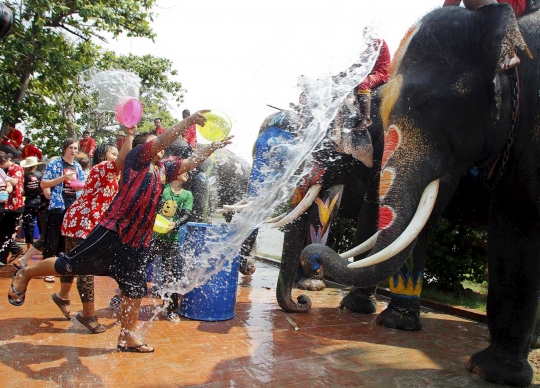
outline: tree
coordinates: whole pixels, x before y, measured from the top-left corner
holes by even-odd
[[[141,79],[140,99],[144,106],[143,117],[139,129],[143,131],[153,129],[153,118],[158,117],[162,118],[163,125],[166,127],[176,122],[169,113],[169,105],[171,101],[175,101],[177,106],[183,102],[184,90],[181,83],[172,79],[178,75],[171,61],[165,58],[157,57],[148,54],[143,56],[128,55],[126,56],[117,56],[114,52],[108,51],[102,55],[98,61],[97,66],[100,70],[115,69],[121,69],[132,72],[138,75]]]
[[[177,105],[183,101],[183,93],[182,84],[171,79],[178,73],[173,68],[170,60],[149,55],[139,56],[130,55],[124,56],[117,56],[114,52],[106,51],[102,52],[89,50],[94,61],[73,64],[73,68],[78,68],[79,72],[70,83],[69,89],[52,93],[44,88],[39,88],[38,93],[44,93],[40,96],[45,102],[40,111],[34,110],[34,116],[28,119],[26,123],[31,132],[41,135],[34,141],[48,155],[55,155],[62,140],[67,137],[79,137],[83,130],[89,130],[92,136],[98,141],[110,141],[115,137],[112,129],[118,125],[114,113],[101,113],[96,111],[98,104],[97,94],[91,94],[79,81],[79,76],[83,69],[94,68],[98,71],[114,69],[120,69],[135,73],[141,78],[140,99],[144,106],[143,117],[139,126],[139,130],[146,131],[153,129],[153,118],[161,117],[165,127],[175,123],[169,112],[169,101],[175,101]]]
[[[0,55],[5,68],[0,77],[0,114],[4,122],[19,118],[24,120],[30,117],[50,115],[45,98],[46,94],[57,95],[69,89],[81,70],[80,65],[91,58],[95,48],[89,41],[94,37],[105,41],[102,35],[105,31],[115,37],[123,33],[129,36],[154,38],[149,23],[153,16],[149,11],[156,0],[103,0],[99,1],[79,0],[11,0],[4,3],[14,12],[14,24],[10,34],[0,42]]]

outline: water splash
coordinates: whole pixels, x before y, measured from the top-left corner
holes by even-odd
[[[327,129],[337,113],[344,99],[371,71],[379,53],[381,42],[377,37],[374,29],[364,30],[364,46],[361,54],[349,69],[336,76],[330,75],[316,79],[301,76],[297,81],[303,92],[305,106],[313,119],[300,131],[300,135],[288,143],[275,144],[268,153],[276,152],[287,155],[286,161],[270,167],[263,182],[257,182],[257,196],[249,199],[253,201],[251,207],[237,214],[228,226],[219,232],[209,232],[205,243],[206,249],[200,255],[184,257],[183,273],[180,281],[171,288],[163,291],[184,294],[206,283],[213,275],[232,262],[245,239],[258,227],[268,219],[276,208],[289,200],[303,175],[310,171],[313,163],[311,155],[317,148],[326,135]]]
[[[82,73],[80,79],[82,84],[88,87],[91,92],[98,92],[99,96],[99,102],[96,111],[101,112],[114,112],[117,104],[119,100],[127,96],[135,98],[139,98],[139,92],[141,85],[141,79],[137,74],[123,70],[110,70],[100,71],[95,68],[92,68]]]

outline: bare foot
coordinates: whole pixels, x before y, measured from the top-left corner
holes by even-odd
[[[29,278],[28,280],[24,275],[25,269],[23,268],[16,273],[13,279],[13,280],[12,284],[16,291],[20,293],[25,291],[29,282]]]
[[[520,60],[518,56],[515,53],[511,58],[507,55],[505,56],[505,60],[501,65],[501,70],[504,71],[516,66],[520,64]]]
[[[122,351],[131,351],[143,353],[149,353],[154,351],[154,349],[141,341],[137,336],[136,333],[130,331],[126,329],[121,329],[120,334],[118,340],[118,348]]]
[[[363,118],[360,124],[357,128],[353,129],[356,131],[363,131],[367,129],[372,123],[372,121],[370,117],[366,117],[364,118]]]

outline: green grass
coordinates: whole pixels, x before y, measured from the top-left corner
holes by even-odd
[[[444,303],[456,306],[460,306],[486,312],[487,283],[481,284],[465,281],[463,284],[464,290],[460,292],[452,292],[444,291],[431,287],[428,285],[423,287],[421,297],[427,299]]]
[[[281,255],[275,255],[263,253],[259,253],[258,251],[257,255],[260,256],[267,258],[275,259],[276,260],[281,261]]]

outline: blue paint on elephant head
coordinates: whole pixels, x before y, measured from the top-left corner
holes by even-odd
[[[311,267],[312,271],[314,271],[314,272],[318,271],[321,267],[320,261],[322,261],[322,256],[320,253],[316,253],[309,256],[308,261]]]
[[[276,177],[282,175],[285,164],[290,157],[289,152],[289,147],[295,139],[295,135],[287,130],[275,125],[283,122],[285,115],[278,114],[269,121],[274,124],[260,134],[255,144],[254,160],[248,187],[248,196],[251,197],[257,196],[263,184],[269,184]]]

